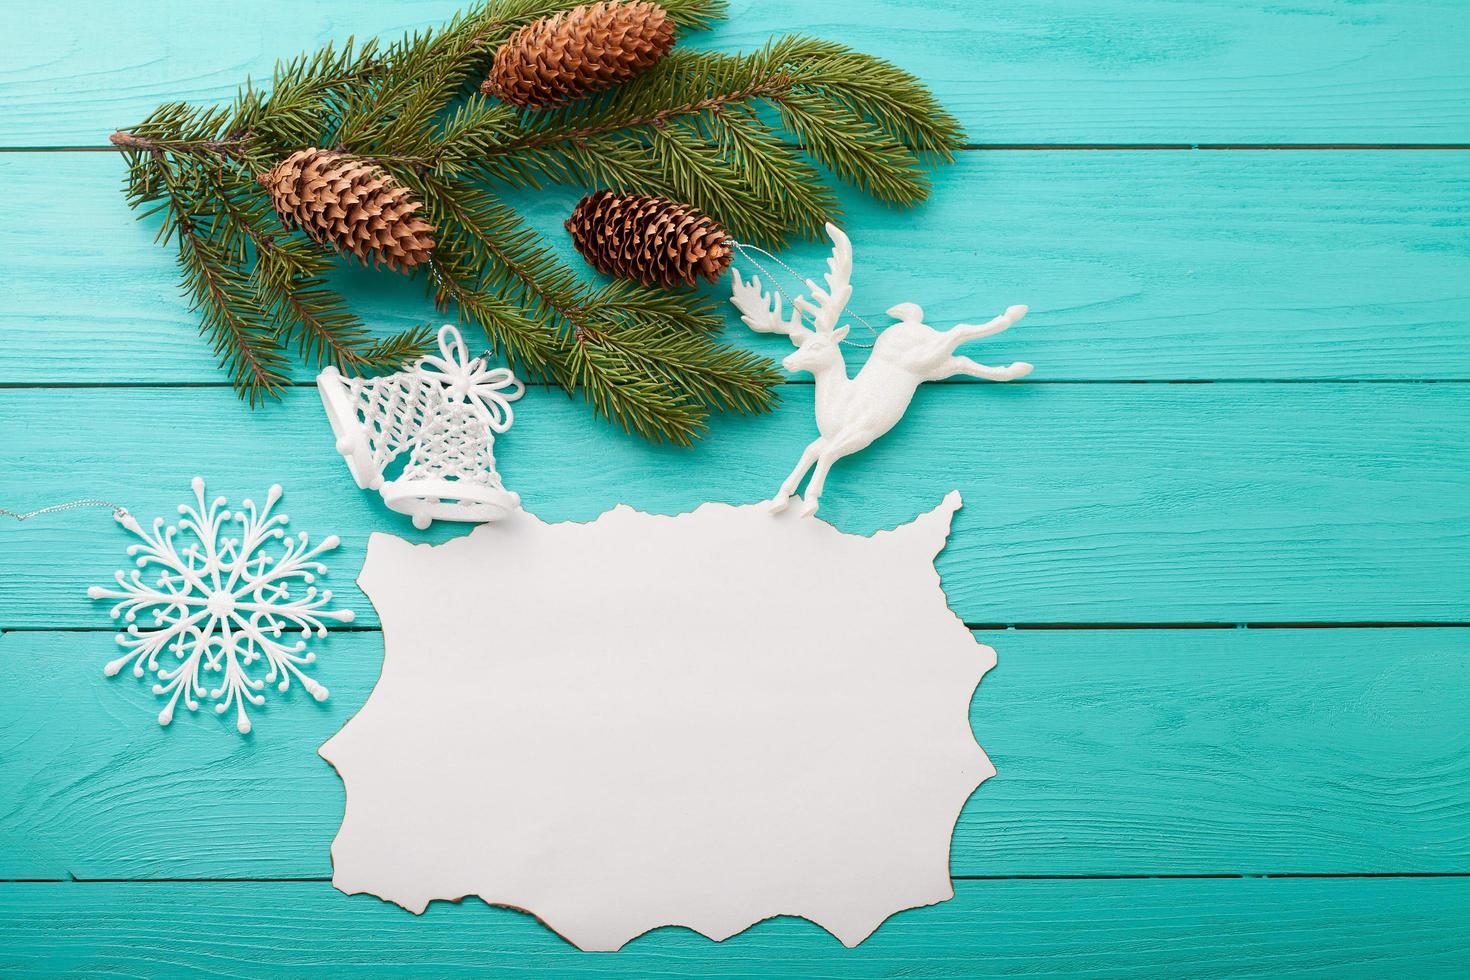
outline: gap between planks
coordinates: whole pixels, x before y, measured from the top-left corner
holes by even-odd
[[[1078,385],[1196,385],[1221,384],[1304,385],[1319,384],[1342,385],[1422,385],[1470,383],[1470,378],[1339,378],[1333,377],[1281,378],[1222,377],[1203,379],[1133,379],[1123,378],[1101,379],[1021,379],[1006,383],[1012,386],[1035,385],[1073,386]],[[228,381],[139,381],[35,382],[13,381],[0,383],[0,390],[13,390],[176,389],[219,389],[232,387]],[[925,387],[937,385],[975,385],[973,381],[954,377],[925,382]],[[293,380],[282,385],[281,389],[310,389],[317,386],[313,380]],[[809,378],[786,378],[780,384],[784,386],[811,386],[816,382]],[[555,386],[544,381],[525,381],[525,387],[551,390]]]
[[[1251,874],[1219,873],[1179,873],[1083,874],[953,875],[951,881],[1108,881],[1131,880],[1298,880],[1461,878],[1470,877],[1470,872],[1338,872],[1304,873],[1282,872]],[[69,875],[64,878],[22,878],[0,879],[0,884],[125,884],[167,885],[208,883],[223,884],[332,883],[333,877],[327,876],[237,878],[201,877],[158,878],[83,878]]]
[[[1025,623],[963,623],[966,629],[983,632],[1024,631],[1230,630],[1284,630],[1447,629],[1470,628],[1470,622],[1410,621],[1374,621],[1310,622],[1272,621],[1237,623],[1188,622]],[[0,636],[12,633],[116,633],[115,625],[96,626],[17,626],[0,628]],[[381,625],[328,626],[328,633],[382,633]]]
[[[997,152],[1030,151],[1365,151],[1391,150],[1414,151],[1470,151],[1470,143],[1165,143],[977,143],[960,145],[959,151]],[[117,147],[97,145],[60,145],[56,146],[40,146],[0,147],[0,153],[100,152],[105,153],[121,152]]]

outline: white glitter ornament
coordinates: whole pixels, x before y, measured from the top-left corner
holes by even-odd
[[[446,399],[436,400],[414,442],[410,458],[400,478],[382,485],[381,495],[391,509],[411,516],[415,527],[425,530],[434,519],[465,522],[483,522],[500,519],[519,506],[519,495],[504,488],[494,463],[492,434],[478,413],[468,404]]]
[[[504,489],[493,460],[493,437],[508,430],[514,418],[510,403],[523,395],[524,387],[508,368],[490,368],[485,357],[470,358],[461,334],[453,325],[444,325],[438,334],[440,356],[425,356],[406,370],[378,379],[347,379],[331,367],[318,376],[318,387],[340,451],[360,488],[379,489],[389,508],[412,516],[416,528],[427,528],[433,519],[479,523],[499,519],[519,506],[519,496]],[[411,455],[400,477],[385,483],[385,470],[407,448]]]
[[[467,347],[458,329],[446,323],[440,330],[438,340],[441,356],[425,356],[418,361],[413,370],[422,380],[435,385],[443,397],[443,404],[465,404],[487,428],[498,433],[506,432],[513,422],[513,413],[510,403],[523,395],[524,387],[508,368],[489,368],[486,356],[469,359]]]
[[[326,699],[329,691],[301,670],[316,661],[315,653],[306,652],[306,639],[327,634],[326,621],[351,622],[353,611],[327,609],[333,594],[312,584],[328,570],[317,556],[340,545],[334,534],[312,548],[305,533],[286,535],[287,515],[272,513],[283,492],[278,484],[270,487],[263,508],[246,498],[238,511],[227,510],[224,496],[206,504],[204,479],[197,477],[191,481],[197,506],[180,505],[177,526],[156,518],[149,532],[124,510],[115,515],[119,523],[143,541],[127,548],[138,569],[115,573],[117,589],[91,587],[90,598],[119,600],[110,613],[129,625],[115,638],[127,653],[105,665],[106,676],[114,676],[131,663],[134,676],[155,675],[154,694],[170,698],[157,720],[168,726],[181,699],[190,712],[198,709],[200,697],[212,700],[219,715],[235,706],[239,733],[251,731],[246,705],[261,706],[266,683],[286,692],[293,676],[318,703]],[[138,626],[139,615],[152,619],[150,626]],[[158,570],[153,582],[144,580],[144,572]],[[280,553],[274,556],[265,549],[277,543]],[[301,638],[281,640],[289,631]]]
[[[433,388],[414,368],[377,378],[346,378],[334,367],[329,366],[318,375],[317,384],[336,442],[336,449],[343,457],[356,483],[363,489],[377,489],[382,485],[384,469],[410,444],[421,423]]]
[[[810,298],[795,298],[789,319],[784,318],[780,295],[767,297],[757,277],[747,282],[733,269],[732,301],[748,326],[757,331],[786,335],[798,349],[782,361],[786,370],[810,372],[815,380],[815,409],[820,436],[805,449],[798,464],[776,494],[770,509],[784,510],[807,471],[815,466],[803,500],[803,515],[815,514],[828,472],[836,460],[865,448],[895,425],[907,409],[919,384],[962,374],[994,381],[1009,381],[1027,375],[1033,366],[1020,361],[1004,367],[990,367],[954,353],[961,344],[1006,330],[1025,315],[1028,307],[1017,305],[982,325],[961,324],[942,332],[923,323],[923,310],[914,303],[901,303],[887,312],[899,322],[878,333],[869,359],[855,377],[849,377],[840,345],[849,333],[849,326],[836,326],[851,295],[852,246],[846,234],[829,222],[825,227],[834,244],[824,291],[809,279],[805,282]],[[812,329],[803,326],[803,313],[812,317]]]

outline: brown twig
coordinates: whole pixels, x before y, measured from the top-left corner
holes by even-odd
[[[155,140],[140,136],[124,130],[117,130],[109,137],[110,143],[120,149],[151,153],[156,156],[161,153],[214,154],[225,156],[233,156],[248,143],[249,135],[245,134],[225,139],[189,140]]]

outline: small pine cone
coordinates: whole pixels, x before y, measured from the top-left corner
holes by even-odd
[[[565,224],[577,249],[594,268],[605,275],[637,281],[645,286],[670,288],[678,284],[693,285],[698,277],[713,282],[732,264],[731,236],[712,219],[684,204],[661,198],[600,191],[582,198]]]
[[[354,159],[339,152],[312,148],[295,151],[270,171],[256,177],[270,195],[283,224],[298,226],[316,242],[351,252],[365,263],[384,263],[396,271],[404,271],[426,261],[434,247],[433,226],[417,214],[421,206],[404,187],[370,163]]]
[[[656,3],[639,0],[620,2],[607,1],[585,4],[523,26],[498,48],[489,76],[481,85],[481,91],[520,107],[550,107],[621,83],[656,64],[674,46],[674,27],[666,11]]]

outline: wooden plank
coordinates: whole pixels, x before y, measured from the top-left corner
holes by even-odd
[[[435,905],[419,918],[367,896],[345,897],[324,883],[146,884],[0,884],[0,971],[11,977],[79,973],[138,976],[519,976],[654,975],[847,977],[1116,976],[1454,976],[1470,969],[1462,928],[1470,909],[1470,881],[1451,879],[962,881],[952,902],[898,914],[862,945],[850,951],[805,919],[768,920],[719,945],[685,929],[667,927],[639,938],[616,954],[583,954],[522,913],[480,904]]]
[[[995,364],[1021,358],[1038,365],[1032,380],[1470,378],[1470,248],[1459,217],[1470,210],[1470,151],[1407,153],[971,153],[943,172],[933,204],[916,212],[896,212],[850,196],[847,223],[857,247],[855,312],[883,327],[886,308],[903,298],[920,301],[937,327],[986,318],[1014,302],[1028,301],[1034,312],[1012,332],[974,346],[976,356]],[[111,154],[0,154],[0,174],[15,212],[0,230],[0,247],[8,257],[10,296],[0,314],[0,384],[223,381],[177,286],[172,256],[152,243],[153,226],[134,222],[120,195],[120,161]],[[418,283],[353,268],[340,277],[355,306],[375,328],[399,327],[436,318]],[[537,226],[581,268],[560,225],[577,195],[566,189],[517,199]],[[741,327],[730,309],[732,339],[780,357],[784,346]],[[799,269],[822,269],[823,251],[806,245],[787,256]],[[856,366],[865,352],[852,348],[848,358]]]
[[[886,57],[924,77],[966,125],[973,140],[986,143],[1466,142],[1470,137],[1470,12],[1459,0],[1246,2],[1210,0],[1181,4],[1160,0],[1100,4],[1092,0],[1058,0],[980,5],[924,0],[897,7],[877,0],[857,0],[837,6],[791,0],[758,3],[734,0],[729,22],[697,42],[725,50],[756,49],[773,33],[810,33]],[[228,99],[247,75],[266,76],[275,60],[351,35],[388,35],[436,25],[467,3],[443,0],[320,0],[306,8],[279,0],[226,7],[169,0],[140,8],[97,0],[72,0],[63,4],[28,4],[9,11],[5,95],[0,107],[0,142],[8,146],[102,145],[111,130],[136,122],[159,103],[175,100],[209,102]]]
[[[1070,385],[926,385],[898,429],[832,474],[821,516],[856,534],[905,522],[957,487],[967,501],[938,565],[954,609],[968,623],[1470,621],[1470,387],[1459,385]],[[211,490],[237,501],[279,481],[296,527],[345,541],[333,559],[334,583],[367,626],[376,620],[351,581],[370,531],[384,529],[429,541],[467,532],[464,525],[440,525],[420,536],[373,493],[356,490],[337,455],[315,390],[295,389],[285,403],[252,413],[225,389],[0,390],[0,468],[10,475],[4,506],[24,510],[80,495],[122,502],[145,520],[174,513],[194,474],[208,477]],[[769,496],[813,434],[811,386],[788,386],[776,414],[753,419],[722,419],[697,451],[654,447],[616,431],[558,392],[535,389],[518,406],[516,428],[496,443],[499,469],[530,509],[546,520],[588,520],[620,501],[654,513],[678,513],[706,500],[753,501]],[[83,597],[86,585],[109,581],[123,559],[124,534],[99,510],[0,524],[0,627],[106,627],[106,612]]]
[[[956,876],[1470,872],[1470,630],[1254,630],[980,631],[976,637],[997,649],[1000,664],[982,683],[972,704],[971,725],[1000,772],[973,796],[959,818],[951,865]],[[329,878],[329,849],[343,813],[342,781],[313,751],[362,706],[379,674],[383,641],[378,633],[337,633],[325,641],[315,676],[333,692],[326,704],[273,695],[248,740],[205,709],[162,730],[146,682],[104,678],[100,667],[114,652],[109,634],[25,632],[0,637],[0,641],[0,879]]]

